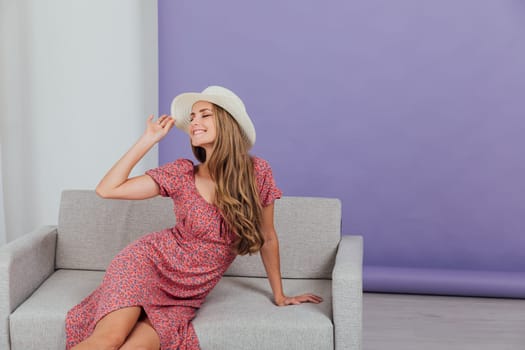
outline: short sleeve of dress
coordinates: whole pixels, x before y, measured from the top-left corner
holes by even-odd
[[[268,162],[260,158],[254,157],[253,161],[254,165],[256,180],[259,191],[260,200],[263,207],[267,206],[282,196],[282,192],[276,185],[273,175],[272,170]]]
[[[171,197],[176,195],[181,188],[185,177],[193,170],[193,165],[189,160],[183,159],[179,159],[172,162],[167,163],[161,166],[146,171],[145,174],[150,176],[159,185],[160,191],[160,195],[164,197]]]

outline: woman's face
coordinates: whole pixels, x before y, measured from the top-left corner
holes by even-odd
[[[210,102],[204,101],[197,101],[192,107],[192,111],[190,117],[190,125],[189,132],[192,146],[207,148],[211,149],[216,138],[216,130],[215,115],[213,106]]]

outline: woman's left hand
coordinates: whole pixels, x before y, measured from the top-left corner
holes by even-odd
[[[278,306],[297,305],[308,302],[315,303],[317,304],[323,301],[322,297],[309,293],[305,294],[303,294],[298,296],[290,297],[284,296],[275,300],[275,302]]]

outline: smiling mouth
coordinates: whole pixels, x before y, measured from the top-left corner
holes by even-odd
[[[200,129],[196,130],[194,130],[193,133],[193,135],[197,135],[205,133],[207,131]]]

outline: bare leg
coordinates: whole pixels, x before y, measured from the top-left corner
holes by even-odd
[[[72,350],[115,350],[119,349],[135,326],[141,314],[141,307],[135,306],[121,309],[112,312],[103,317],[97,324],[92,334],[86,339],[71,349]]]
[[[120,349],[121,350],[160,350],[160,340],[158,335],[152,325],[148,318],[138,321],[131,333],[126,341]]]

